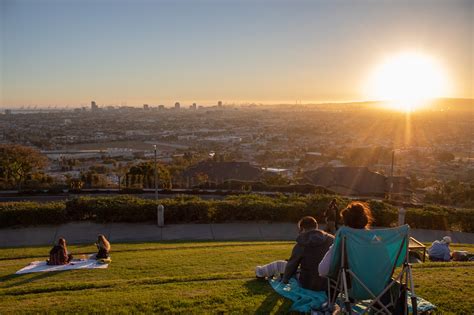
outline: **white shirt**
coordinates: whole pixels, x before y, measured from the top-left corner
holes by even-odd
[[[333,245],[331,245],[323,258],[320,263],[318,267],[318,270],[319,276],[324,277],[325,277],[328,275],[331,263],[333,250]]]

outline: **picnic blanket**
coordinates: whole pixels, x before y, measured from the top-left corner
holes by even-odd
[[[433,311],[436,309],[436,306],[428,301],[418,296],[417,297],[417,309],[418,313]],[[352,310],[355,314],[359,314],[363,312],[370,303],[372,301],[368,300],[366,301],[362,301],[357,304],[353,305]],[[408,313],[411,314],[413,313],[413,309],[411,301],[411,292],[407,292],[408,296]],[[338,301],[341,308],[344,307],[343,301]]]
[[[100,263],[94,258],[96,254],[92,254],[85,259],[77,259],[72,260],[69,264],[63,265],[47,265],[47,261],[34,261],[25,267],[17,271],[15,274],[22,274],[42,272],[47,272],[62,271],[80,269],[103,269],[108,268],[108,264]]]
[[[269,280],[270,284],[275,291],[279,294],[286,298],[290,299],[293,303],[289,311],[294,311],[306,313],[311,311],[312,308],[317,309],[321,307],[323,303],[327,302],[328,297],[325,291],[314,291],[302,288],[298,282],[295,278],[291,278],[288,284],[285,284],[280,281],[273,279]]]
[[[291,278],[288,284],[286,284],[274,279],[269,280],[271,286],[276,292],[286,298],[290,299],[293,303],[290,310],[305,313],[311,312],[312,309],[318,309],[326,302],[328,298],[325,291],[313,291],[300,287],[298,282],[295,278]],[[418,312],[425,312],[434,310],[436,306],[420,297],[417,296],[417,308]],[[360,314],[365,310],[370,301],[363,301],[352,306],[352,311],[356,314]],[[408,298],[408,303],[409,313],[412,313],[411,299]],[[344,307],[342,301],[338,301],[341,308]],[[409,298],[412,295],[408,292],[408,296]]]

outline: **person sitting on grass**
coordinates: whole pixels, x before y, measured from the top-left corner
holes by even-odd
[[[371,211],[369,207],[366,203],[360,202],[351,202],[346,208],[341,211],[341,215],[343,223],[346,226],[357,229],[369,229],[373,221],[373,216]],[[318,267],[319,276],[324,277],[328,275],[331,263],[333,251],[333,246],[331,246],[320,263]]]
[[[69,263],[73,259],[72,255],[68,253],[66,244],[66,240],[63,238],[58,239],[58,244],[53,247],[50,251],[49,255],[49,259],[47,260],[47,264],[50,265],[64,265]]]
[[[299,234],[296,240],[296,244],[293,249],[290,259],[286,262],[281,260],[262,266],[257,266],[256,271],[256,275],[260,278],[272,276],[278,273],[282,273],[282,283],[288,283],[291,277],[296,276],[301,287],[312,290],[319,291],[327,290],[327,280],[319,277],[317,267],[322,258],[332,244],[334,239],[332,235],[318,229],[318,224],[315,218],[308,216],[301,219],[298,223]],[[298,267],[300,267],[299,275],[297,275]]]
[[[107,259],[110,257],[109,254],[111,247],[109,242],[104,235],[100,234],[99,236],[98,234],[98,239],[96,245],[98,249],[98,253],[96,255],[96,259]]]
[[[452,242],[451,237],[447,236],[444,236],[441,241],[435,240],[432,244],[432,245],[428,250],[429,260],[435,262],[449,262],[451,259],[451,254],[450,250],[449,245]]]

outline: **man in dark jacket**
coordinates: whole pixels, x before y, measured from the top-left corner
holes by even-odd
[[[302,218],[298,223],[300,233],[296,240],[297,243],[294,247],[290,258],[286,266],[282,281],[287,284],[289,280],[295,274],[300,266],[299,282],[302,287],[310,290],[321,291],[327,289],[327,279],[319,276],[318,269],[318,265],[332,244],[335,237],[318,229],[318,225],[316,219],[310,216]]]

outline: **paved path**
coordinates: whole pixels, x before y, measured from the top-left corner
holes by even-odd
[[[55,226],[47,226],[23,228],[0,229],[0,247],[34,246],[41,245],[50,245],[60,237],[65,237],[70,244],[92,243],[96,240],[97,234],[105,234],[113,242],[135,242],[158,241],[189,240],[282,240],[294,241],[297,235],[296,225],[292,223],[237,223],[215,224],[184,224],[168,225],[162,228],[152,224],[141,224],[119,223],[99,224],[88,222],[76,222]],[[474,233],[451,232],[434,230],[416,230],[411,230],[411,235],[422,242],[431,242],[446,235],[450,235],[455,243],[461,243],[474,244]]]

